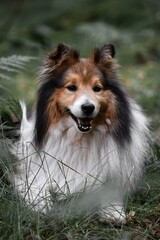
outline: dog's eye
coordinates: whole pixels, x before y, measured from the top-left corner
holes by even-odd
[[[93,89],[94,92],[100,92],[102,89],[102,87],[98,86],[94,86]]]
[[[67,86],[67,88],[68,90],[73,92],[77,90],[77,86],[75,85],[69,85],[71,86]]]

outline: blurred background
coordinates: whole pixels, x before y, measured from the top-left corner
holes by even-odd
[[[35,94],[38,76],[38,72],[43,60],[44,55],[54,47],[59,42],[65,43],[73,46],[81,51],[81,55],[85,57],[89,55],[94,47],[99,46],[105,43],[113,43],[116,48],[116,57],[120,65],[120,70],[122,79],[127,85],[132,96],[144,107],[145,111],[152,121],[152,126],[155,131],[156,140],[158,141],[160,133],[159,121],[160,113],[160,29],[160,1],[158,0],[91,0],[33,0],[0,0],[0,91],[1,109],[6,107],[6,99],[24,99],[31,107],[35,100]],[[13,121],[15,116],[12,115]]]

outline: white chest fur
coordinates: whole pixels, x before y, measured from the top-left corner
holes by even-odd
[[[83,135],[79,134],[75,128],[71,126],[65,133],[52,129],[45,147],[38,153],[32,142],[30,141],[19,143],[18,152],[18,157],[20,161],[18,167],[19,174],[16,177],[16,185],[20,191],[26,193],[26,189],[32,192],[30,198],[36,199],[39,195],[43,195],[51,188],[61,193],[65,196],[71,193],[89,189],[93,189],[97,188],[105,182],[107,177],[111,177],[114,173],[115,169],[119,169],[119,164],[120,164],[117,150],[112,138],[101,132],[97,131],[92,136]]]

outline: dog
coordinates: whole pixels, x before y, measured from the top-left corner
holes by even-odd
[[[18,192],[30,207],[32,206],[36,211],[41,211],[51,204],[51,191],[56,192],[61,200],[75,193],[92,193],[89,203],[94,201],[99,210],[99,219],[104,222],[114,220],[123,223],[126,221],[125,207],[125,201],[127,197],[135,188],[142,175],[145,162],[148,156],[149,148],[149,136],[148,121],[139,105],[129,96],[118,74],[118,66],[114,58],[115,54],[115,47],[111,44],[106,44],[98,49],[96,47],[89,58],[80,58],[78,51],[67,45],[63,44],[58,44],[46,57],[40,72],[40,78],[35,109],[29,119],[27,115],[26,105],[21,101],[22,114],[22,120],[20,130],[20,139],[14,146],[14,155],[18,156],[17,170],[14,176],[14,185]]]

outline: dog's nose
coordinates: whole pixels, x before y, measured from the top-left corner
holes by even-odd
[[[82,110],[85,115],[91,115],[93,112],[95,108],[95,106],[94,105],[89,103],[90,104],[83,104],[81,107]]]

